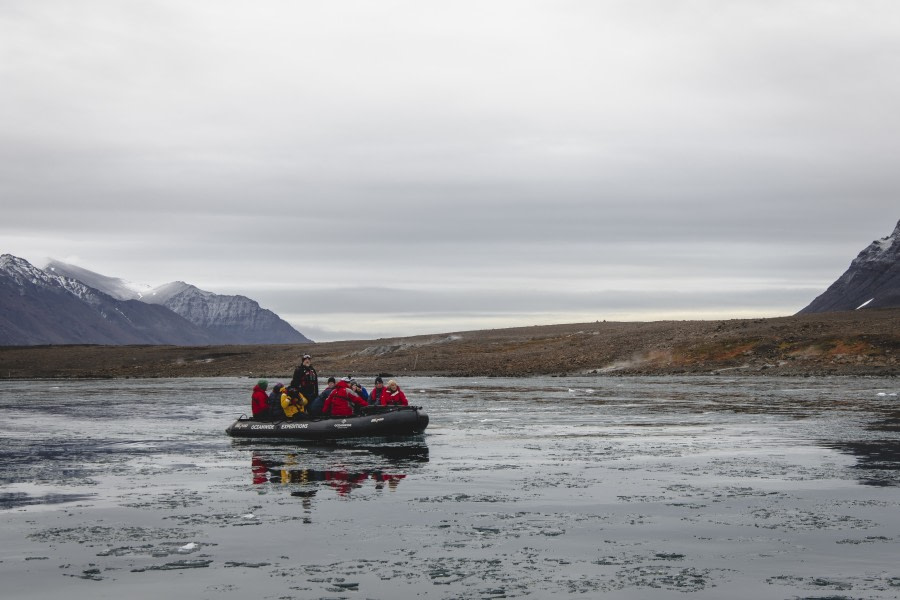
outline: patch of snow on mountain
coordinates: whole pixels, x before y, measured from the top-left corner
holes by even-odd
[[[886,253],[892,247],[896,240],[895,236],[890,236],[877,241],[876,243],[879,253]]]

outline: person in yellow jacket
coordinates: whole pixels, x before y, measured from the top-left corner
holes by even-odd
[[[301,414],[305,414],[308,401],[303,394],[299,392],[296,388],[284,388],[281,397],[281,405],[286,418],[292,419]]]

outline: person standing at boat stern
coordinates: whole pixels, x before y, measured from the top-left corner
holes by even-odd
[[[295,370],[291,381],[288,387],[297,388],[306,399],[315,399],[319,393],[317,374],[316,370],[311,365],[311,356],[308,354],[304,354],[301,363]]]
[[[323,409],[323,414],[338,417],[349,417],[354,415],[353,405],[364,407],[369,404],[350,388],[350,384],[345,377],[336,384],[333,390],[326,400]]]
[[[254,387],[251,397],[251,405],[253,418],[261,420],[269,417],[268,396],[266,392],[268,385],[268,381],[264,379],[260,379]]]

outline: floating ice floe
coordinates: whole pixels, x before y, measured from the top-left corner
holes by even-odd
[[[241,515],[240,519],[241,518],[246,519],[254,519],[255,517],[256,516],[252,513],[248,513],[248,514]]]
[[[190,542],[178,548],[177,551],[179,553],[187,553],[191,552],[200,546],[194,542]]]

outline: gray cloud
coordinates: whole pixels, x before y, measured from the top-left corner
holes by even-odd
[[[233,1],[117,3],[110,0],[12,2],[0,6],[0,192],[4,200],[3,250],[26,257],[70,257],[99,272],[154,283],[180,278],[215,291],[260,297],[298,324],[330,331],[372,333],[369,299],[344,288],[386,290],[378,301],[378,332],[445,323],[490,323],[491,314],[525,322],[587,315],[594,306],[642,319],[703,306],[708,314],[793,313],[831,282],[870,240],[890,233],[897,216],[900,77],[893,65],[900,49],[900,8],[890,1],[693,2],[454,3],[269,1],[253,6]],[[312,321],[332,304],[341,326]]]

